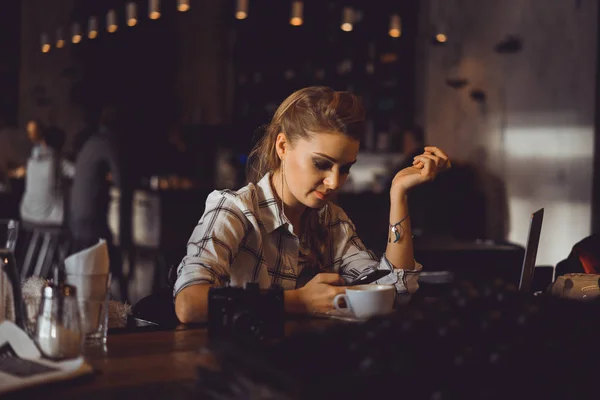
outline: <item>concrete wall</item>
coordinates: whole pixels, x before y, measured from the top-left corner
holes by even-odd
[[[546,207],[537,264],[555,264],[567,256],[573,244],[589,234],[591,227],[591,200],[593,169],[594,129],[598,2],[594,0],[428,0],[424,3],[421,27],[420,58],[418,62],[422,69],[422,94],[419,98],[421,119],[427,130],[427,141],[443,147],[455,160],[475,163],[504,182],[508,194],[509,216],[508,240],[525,244],[529,223],[529,214],[541,207]],[[493,48],[509,35],[518,35],[524,43],[520,52],[505,54],[496,53]],[[445,46],[432,46],[429,37],[442,29],[449,39]],[[468,84],[459,90],[445,84],[448,78],[468,80]],[[469,95],[474,88],[485,92],[486,101],[478,104]]]

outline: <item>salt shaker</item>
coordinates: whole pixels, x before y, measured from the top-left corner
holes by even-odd
[[[75,287],[67,284],[49,284],[43,288],[36,327],[35,340],[38,347],[45,357],[56,360],[75,358],[82,354],[82,337],[80,316]]]

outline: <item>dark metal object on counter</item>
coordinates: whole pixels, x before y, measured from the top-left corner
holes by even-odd
[[[271,339],[282,338],[284,331],[284,296],[282,287],[278,285],[272,285],[269,289],[261,290],[257,283],[248,283],[244,288],[229,286],[210,288],[208,303],[208,325],[209,335],[211,339],[236,336],[249,337],[260,339]]]

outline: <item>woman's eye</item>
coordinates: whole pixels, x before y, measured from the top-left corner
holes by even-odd
[[[351,168],[350,166],[348,167],[344,167],[340,169],[340,173],[343,174],[350,174],[350,170]]]
[[[332,167],[331,163],[327,162],[323,162],[314,160],[313,163],[313,164],[317,169],[322,170],[328,170]]]

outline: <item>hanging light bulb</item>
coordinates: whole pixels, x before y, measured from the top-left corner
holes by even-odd
[[[237,0],[235,18],[241,20],[246,19],[248,15],[248,0]]]
[[[178,5],[177,7],[178,11],[183,12],[185,12],[189,10],[190,8],[190,1],[188,0],[178,0]]]
[[[401,20],[399,15],[397,14],[392,14],[390,18],[389,33],[388,31],[390,37],[396,38],[400,37],[402,32],[401,27]]]
[[[111,9],[107,14],[106,26],[107,30],[109,33],[113,33],[117,31],[118,27],[117,25],[116,12],[114,9]]]
[[[126,8],[126,12],[127,24],[130,28],[131,27],[135,26],[137,23],[137,7],[136,3],[132,2],[128,2]]]
[[[93,39],[97,37],[98,33],[98,27],[97,18],[95,17],[90,17],[88,21],[88,37],[89,39]]]
[[[446,43],[449,39],[448,21],[446,21],[442,12],[439,9],[436,14],[437,14],[436,18],[437,20],[432,28],[432,40],[434,45],[442,45]]]
[[[72,43],[77,44],[81,42],[82,37],[81,32],[81,28],[79,23],[74,23],[72,27]]]
[[[351,7],[344,7],[344,8],[342,12],[342,20],[341,29],[346,32],[349,32],[353,30],[354,16],[354,9]]]
[[[149,18],[155,20],[161,17],[160,9],[160,0],[149,0]]]
[[[303,2],[301,1],[293,1],[292,4],[290,23],[293,26],[301,26],[303,23]]]
[[[42,33],[41,36],[41,49],[43,53],[47,53],[50,51],[51,47],[50,41],[49,37],[47,33]]]
[[[447,35],[443,33],[439,32],[441,33],[436,34],[435,38],[437,42],[442,43],[448,42],[447,41]]]
[[[63,48],[65,45],[64,35],[63,30],[62,28],[58,28],[57,31],[57,38],[56,47],[59,48]]]

